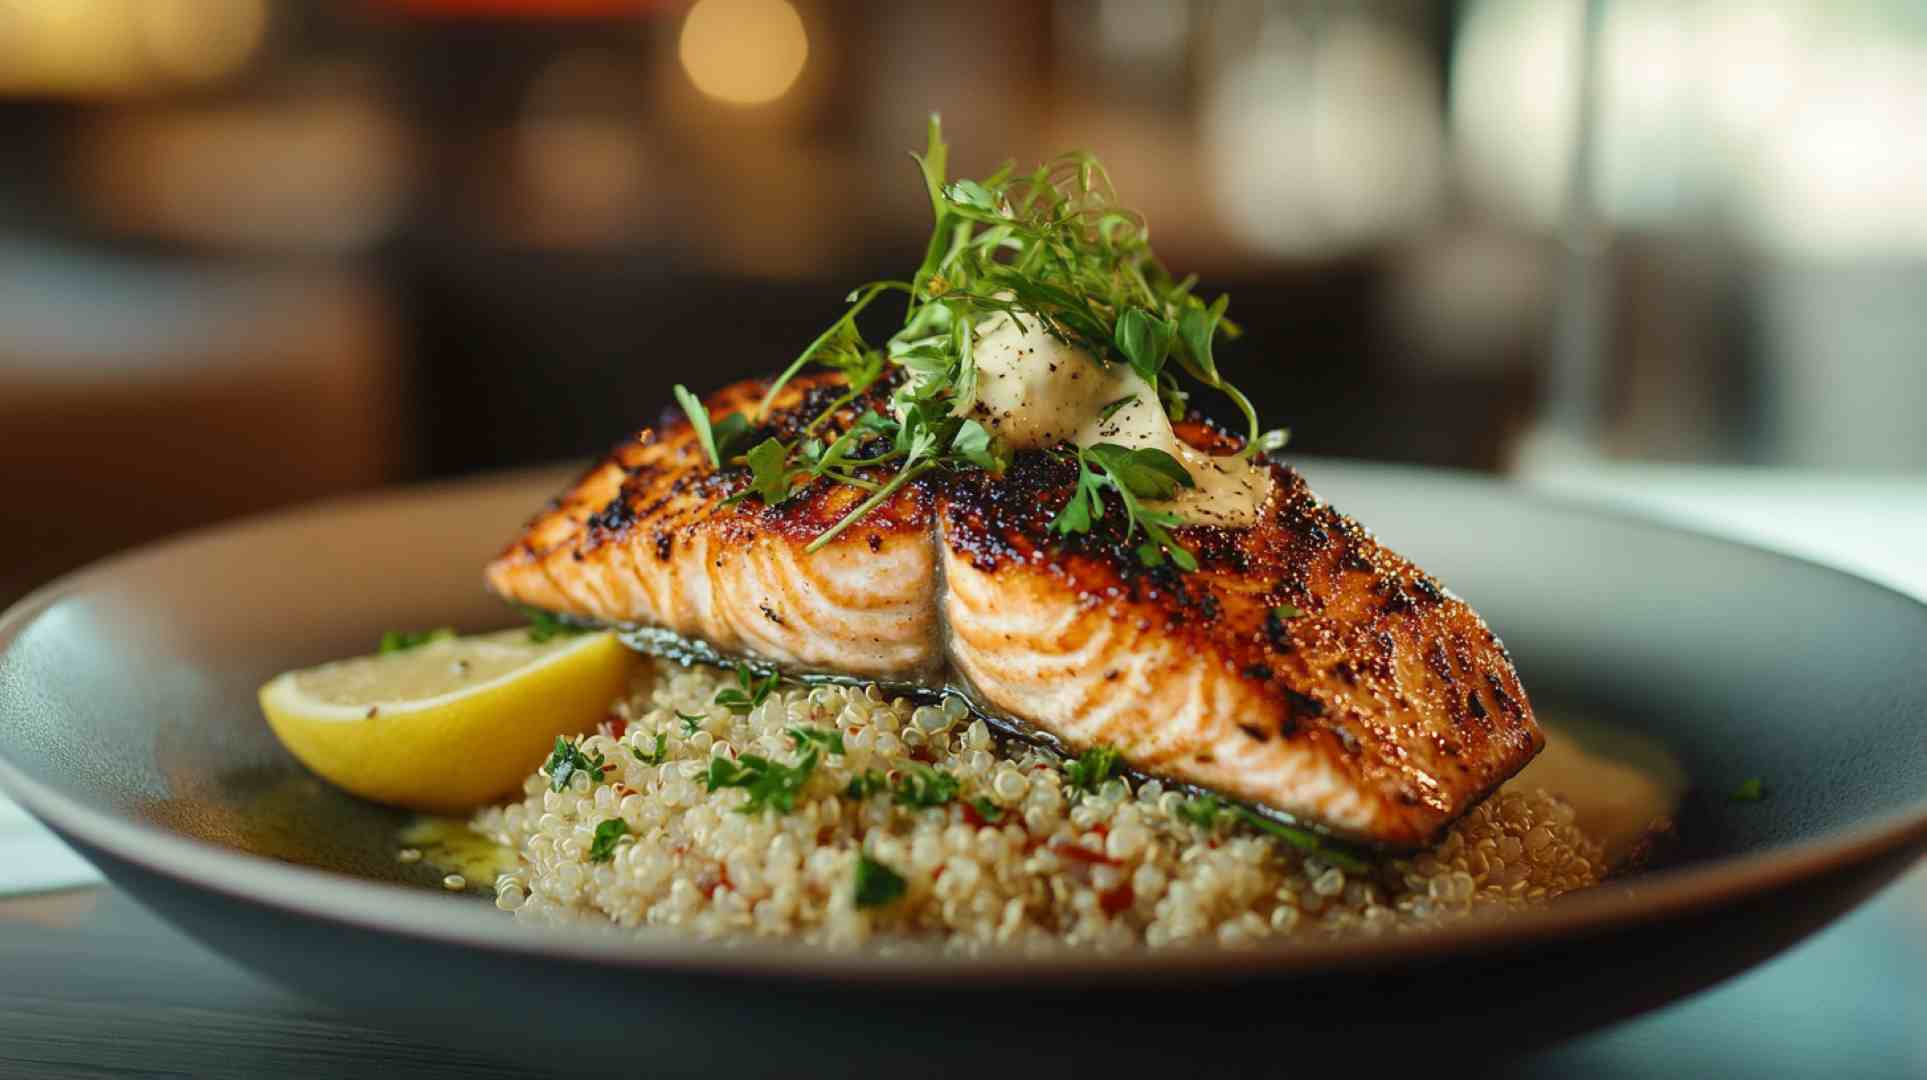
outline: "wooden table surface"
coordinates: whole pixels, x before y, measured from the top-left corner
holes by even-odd
[[[510,1061],[479,1032],[477,1045],[453,1046],[385,1028],[377,1018],[347,1016],[267,983],[178,933],[112,887],[98,886],[0,902],[0,1076],[15,1080],[49,1077],[518,1077],[582,1077],[567,1067]],[[1506,1065],[1499,1074],[1522,1077],[1709,1076],[1927,1078],[1927,865],[1871,904],[1789,954],[1747,975],[1657,1014]]]

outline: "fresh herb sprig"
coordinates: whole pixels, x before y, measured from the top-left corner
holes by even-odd
[[[558,793],[567,790],[572,779],[577,773],[588,774],[592,784],[600,782],[607,763],[599,750],[592,755],[585,755],[579,745],[566,737],[557,735],[551,754],[543,768],[549,777],[551,790]]]
[[[1115,444],[1099,443],[1073,452],[1080,474],[1074,493],[1050,524],[1060,534],[1088,533],[1104,510],[1103,492],[1107,489],[1118,492],[1126,514],[1126,542],[1142,527],[1147,539],[1136,550],[1141,563],[1152,567],[1163,565],[1167,551],[1172,562],[1185,572],[1197,569],[1196,557],[1166,530],[1182,523],[1175,513],[1145,507],[1141,500],[1170,498],[1181,487],[1194,487],[1194,480],[1170,454],[1155,448],[1129,449]]]
[[[656,733],[653,738],[653,749],[646,754],[639,746],[631,746],[630,751],[634,758],[645,765],[654,766],[660,766],[667,760],[666,735],[662,733]]]
[[[626,822],[619,818],[612,818],[603,821],[596,826],[588,853],[588,857],[591,862],[607,862],[613,860],[620,840],[629,833]]]
[[[673,394],[689,418],[699,444],[710,461],[712,468],[721,469],[732,457],[735,446],[750,433],[748,418],[739,412],[730,414],[714,422],[700,400],[682,384],[673,386]]]
[[[1016,319],[1086,352],[1100,368],[1125,363],[1151,387],[1168,416],[1183,417],[1188,399],[1179,374],[1229,396],[1247,420],[1246,456],[1281,445],[1281,436],[1261,434],[1253,405],[1218,372],[1216,342],[1237,336],[1237,327],[1225,317],[1228,297],[1208,302],[1194,294],[1195,278],[1175,279],[1154,255],[1142,217],[1117,203],[1108,173],[1088,152],[1064,155],[1021,175],[1008,165],[983,179],[949,179],[947,143],[933,114],[925,153],[916,156],[935,221],[923,258],[912,279],[873,282],[850,292],[846,311],[809,345],[772,384],[751,417],[738,412],[713,421],[701,402],[680,385],[675,391],[713,468],[723,468],[787,383],[811,363],[843,373],[849,386],[789,444],[771,437],[742,455],[751,482],[733,498],[776,505],[802,480],[824,477],[869,491],[869,495],[805,548],[818,550],[915,480],[939,468],[1003,471],[1010,450],[970,414],[979,390],[975,343],[981,327],[996,318]],[[1169,559],[1184,570],[1195,569],[1197,560],[1169,536],[1177,515],[1144,507],[1141,500],[1166,498],[1192,481],[1181,465],[1160,451],[1079,450],[1080,484],[1058,525],[1061,533],[1084,532],[1103,510],[1097,491],[1109,485],[1125,503],[1128,538],[1142,528],[1147,538],[1136,554],[1150,566]],[[903,373],[886,414],[866,412],[857,426],[827,445],[810,434],[872,386],[892,367]],[[903,325],[879,346],[869,343],[856,318],[883,296],[893,292],[907,296]],[[1122,460],[1120,455],[1159,453],[1164,461]],[[1107,406],[1111,414],[1130,402],[1128,397]]]
[[[454,629],[449,627],[440,627],[428,630],[416,631],[391,630],[384,632],[379,641],[379,653],[385,655],[406,651],[439,641],[451,639],[457,635]]]
[[[752,814],[768,809],[784,814],[793,812],[797,798],[815,771],[825,750],[839,754],[843,753],[841,733],[814,728],[792,727],[787,731],[799,752],[794,765],[784,765],[757,754],[743,754],[734,760],[723,757],[711,757],[704,779],[706,790],[712,793],[724,787],[745,788],[748,796],[738,809],[739,813]]]
[[[713,703],[739,715],[746,715],[762,704],[780,681],[780,675],[774,671],[758,679],[745,667],[737,667],[738,686],[723,689],[714,696]]]
[[[1094,793],[1100,785],[1113,774],[1120,760],[1119,752],[1111,746],[1096,746],[1084,752],[1074,759],[1066,760],[1063,764],[1063,769],[1073,788]]]

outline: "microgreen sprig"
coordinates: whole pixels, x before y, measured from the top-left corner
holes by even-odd
[[[1071,497],[1050,524],[1061,535],[1088,533],[1104,511],[1103,492],[1107,489],[1118,493],[1126,514],[1126,542],[1142,527],[1147,539],[1136,549],[1140,561],[1149,567],[1163,564],[1167,551],[1172,562],[1185,572],[1197,569],[1196,557],[1167,531],[1182,522],[1174,512],[1146,508],[1141,500],[1170,498],[1181,487],[1195,486],[1190,474],[1169,453],[1153,448],[1130,449],[1114,444],[1100,443],[1073,451],[1080,475]]]
[[[739,411],[714,422],[700,402],[680,386],[675,390],[713,467],[723,468],[788,383],[811,363],[844,373],[847,391],[811,420],[794,442],[767,439],[743,456],[751,481],[733,500],[756,498],[771,506],[787,498],[799,480],[823,477],[864,489],[870,494],[805,548],[816,551],[923,475],[942,467],[1000,472],[1009,462],[1009,448],[968,414],[977,399],[976,337],[988,319],[1016,318],[1087,352],[1099,366],[1125,363],[1151,387],[1167,414],[1180,418],[1188,408],[1179,373],[1228,396],[1247,419],[1246,456],[1279,446],[1278,438],[1262,436],[1249,398],[1221,377],[1214,351],[1216,341],[1238,336],[1223,295],[1209,302],[1193,294],[1195,278],[1175,279],[1154,256],[1142,217],[1119,205],[1103,164],[1087,152],[1063,155],[1023,175],[1008,165],[981,179],[951,179],[939,118],[931,116],[925,152],[914,154],[933,213],[933,229],[912,279],[871,282],[849,293],[846,310],[775,379],[749,418]],[[1077,453],[1084,479],[1058,524],[1061,532],[1082,532],[1102,512],[1095,490],[1107,484],[1121,494],[1128,519],[1127,538],[1141,527],[1148,537],[1137,553],[1150,566],[1170,560],[1188,571],[1196,561],[1165,532],[1180,521],[1170,512],[1146,510],[1138,500],[1164,498],[1191,479],[1167,454],[1164,462],[1114,459],[1094,448]],[[890,398],[889,414],[865,413],[859,425],[826,445],[812,435],[830,417],[857,400],[893,366],[903,374]],[[880,346],[872,346],[857,325],[858,317],[889,292],[907,297],[902,325]],[[880,440],[888,440],[882,453],[854,454]],[[1148,469],[1173,481],[1140,481]],[[1128,397],[1108,406],[1107,416],[1130,402]]]

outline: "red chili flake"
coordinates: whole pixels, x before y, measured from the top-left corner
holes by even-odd
[[[723,888],[734,889],[725,866],[719,869],[718,879],[704,890],[706,898],[713,901],[716,893]]]
[[[933,873],[932,878],[933,884],[941,878],[947,867],[947,864],[940,864]]]
[[[980,828],[992,824],[969,802],[963,802],[961,806],[963,817],[971,826]]]
[[[1079,861],[1089,863],[1099,863],[1109,865],[1118,865],[1117,861],[1100,852],[1095,852],[1076,844],[1063,844],[1052,846],[1051,850],[1063,856]]]
[[[1114,916],[1131,908],[1135,900],[1134,891],[1129,883],[1125,882],[1114,888],[1099,894],[1099,906],[1107,915]]]
[[[628,720],[620,715],[612,712],[602,726],[605,734],[614,739],[621,739],[627,731]]]

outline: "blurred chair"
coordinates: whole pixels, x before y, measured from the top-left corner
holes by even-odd
[[[392,318],[371,284],[342,269],[210,270],[191,261],[79,253],[0,237],[0,481],[7,493],[0,536],[0,605],[67,569],[113,551],[179,530],[316,496],[374,486],[398,477],[408,459],[401,420],[404,386]]]

